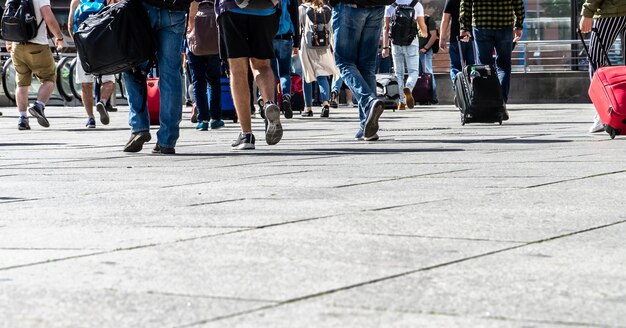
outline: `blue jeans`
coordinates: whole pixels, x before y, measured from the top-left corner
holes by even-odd
[[[142,1],[142,3],[148,15],[151,26],[157,38],[157,50],[156,54],[159,73],[160,105],[160,125],[157,135],[157,141],[160,146],[171,148],[175,147],[179,134],[179,124],[182,118],[182,105],[183,99],[181,69],[182,65],[181,46],[183,40],[185,23],[185,11],[171,11],[152,6]],[[147,106],[143,102],[143,96],[141,90],[146,88],[136,80],[131,72],[124,72],[124,78],[130,107],[129,116],[129,123],[132,133],[150,130]]]
[[[273,42],[274,51],[276,58],[271,60],[270,60],[272,69],[274,73],[274,75],[280,79],[280,84],[283,96],[290,94],[291,82],[290,74],[291,70],[291,57],[293,45],[293,40],[288,40],[274,39]]]
[[[329,76],[317,76],[316,80],[319,87],[321,99],[322,102],[330,100],[330,91]],[[305,102],[305,107],[312,107],[312,83],[307,83],[303,77],[303,90]]]
[[[384,6],[377,7],[359,8],[352,4],[342,2],[333,7],[332,23],[334,38],[335,60],[337,66],[344,81],[348,86],[358,101],[360,125],[364,129],[366,119],[372,104],[376,99],[376,80],[375,73],[379,39],[381,32],[384,13]]]
[[[426,53],[422,54],[420,52],[420,61],[419,70],[420,72],[424,72],[432,74],[432,86],[433,92],[432,99],[434,102],[438,102],[438,100],[436,92],[436,80],[433,72],[432,59],[433,54],[432,50],[428,50]]]
[[[198,110],[197,118],[199,122],[206,121],[210,119],[221,120],[221,64],[219,55],[199,56],[195,55],[187,48],[187,54],[189,69],[193,87],[193,93],[197,110]]]
[[[450,64],[450,75],[452,82],[453,88],[455,87],[454,83],[456,75],[461,71],[464,65],[461,61],[461,53],[467,65],[471,65],[475,63],[474,58],[474,53],[472,49],[472,44],[468,42],[461,42],[461,46],[460,50],[457,41],[451,41],[449,46]]]
[[[473,33],[478,51],[478,63],[485,65],[495,65],[500,83],[502,88],[505,104],[507,101],[510,87],[511,71],[511,58],[513,35],[513,26],[501,29],[483,29],[473,28]],[[496,53],[495,64],[492,53],[495,48]]]
[[[343,80],[339,75],[339,77],[334,80],[333,80],[332,84],[331,91],[334,91],[339,95],[341,88],[343,85]]]
[[[402,103],[406,103],[405,94],[404,96],[403,89],[405,85],[404,81],[405,67],[408,72],[408,77],[406,83],[406,87],[412,91],[416,83],[419,76],[419,46],[416,45],[400,46],[392,44],[392,56],[399,89],[400,91],[400,100]],[[404,65],[406,60],[406,66]]]

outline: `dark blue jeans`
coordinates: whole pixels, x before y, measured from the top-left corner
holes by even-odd
[[[288,40],[274,39],[273,42],[274,51],[276,58],[271,60],[271,66],[275,76],[279,78],[281,90],[283,95],[287,95],[290,94],[291,84],[290,71],[291,73],[291,57],[293,46],[293,40]]]
[[[459,50],[459,46],[456,40],[450,42],[449,48],[450,64],[450,75],[452,82],[453,88],[456,75],[461,71],[464,65],[461,61],[461,53],[467,65],[471,65],[475,63],[474,57],[474,53],[472,49],[472,44],[468,42],[461,42],[461,47]]]
[[[333,8],[332,25],[334,36],[335,62],[343,80],[350,89],[357,100],[359,109],[359,116],[361,129],[365,127],[365,122],[371,106],[376,99],[376,77],[375,77],[379,38],[381,33],[384,11],[384,6],[376,7],[358,7],[352,4],[341,2]]]
[[[473,28],[473,34],[478,50],[478,63],[485,65],[495,65],[500,83],[502,88],[505,104],[507,101],[510,87],[511,71],[511,59],[513,36],[513,26],[500,29],[485,29]],[[496,55],[495,62],[492,54],[495,48]]]
[[[217,120],[221,119],[221,84],[220,80],[221,74],[221,64],[219,55],[199,56],[194,55],[188,48],[187,55],[189,65],[189,69],[192,81],[194,98],[198,112],[197,116],[198,122],[207,121],[211,119]]]

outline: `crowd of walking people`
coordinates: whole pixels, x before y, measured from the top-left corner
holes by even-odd
[[[495,66],[505,104],[509,97],[512,47],[522,36],[525,13],[524,0],[446,0],[439,29],[434,20],[425,14],[422,4],[416,0],[285,0],[142,0],[157,41],[156,64],[158,68],[160,97],[159,126],[153,153],[174,154],[179,134],[183,103],[182,67],[189,67],[198,130],[217,129],[225,125],[222,119],[222,77],[227,69],[230,92],[241,130],[231,146],[233,150],[255,149],[255,137],[253,133],[251,104],[258,103],[265,123],[264,134],[267,145],[277,144],[283,136],[283,119],[293,118],[293,83],[303,84],[303,117],[313,116],[313,85],[317,86],[322,118],[331,117],[331,108],[337,107],[341,86],[345,83],[358,109],[358,123],[354,136],[355,140],[378,141],[379,120],[385,109],[385,102],[376,95],[376,74],[380,61],[391,57],[399,89],[398,109],[415,108],[413,93],[420,71],[433,74],[432,57],[437,48],[450,54],[450,77],[452,82],[466,64],[478,63]],[[50,0],[32,0],[39,25],[37,36],[27,42],[7,42],[17,74],[16,102],[20,115],[18,125],[19,130],[30,130],[27,111],[44,127],[51,126],[44,111],[54,86],[55,76],[54,61],[48,43],[47,30],[51,31],[58,49],[63,47],[63,35],[50,8]],[[591,31],[591,25],[598,26],[600,39],[609,45],[626,27],[626,5],[616,0],[585,0],[580,27],[583,32]],[[123,148],[125,152],[139,152],[152,137],[142,81],[130,72],[125,72],[124,78],[129,105],[128,122],[131,128],[131,137]],[[219,51],[198,54],[188,37],[192,34],[200,35],[195,19],[205,14],[207,5],[216,17],[215,43],[219,42]],[[82,102],[88,117],[87,128],[95,128],[93,89],[94,77],[79,69],[75,80],[82,85]],[[100,76],[95,105],[101,124],[108,124],[110,119],[106,109],[114,79],[110,76]],[[35,102],[28,108],[28,91],[33,73],[42,83]],[[71,0],[69,34],[75,33],[77,12],[85,0]],[[433,78],[430,103],[437,103],[436,86]],[[592,36],[591,49],[597,49],[597,36]],[[118,0],[102,0],[104,6]],[[599,63],[603,59],[592,51]],[[294,70],[301,79],[293,79]],[[475,58],[472,47],[478,50]],[[509,118],[505,110],[504,121]]]

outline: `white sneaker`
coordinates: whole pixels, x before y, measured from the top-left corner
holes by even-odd
[[[604,130],[604,125],[601,121],[598,115],[596,114],[594,118],[594,122],[590,128],[589,129],[589,133],[594,133],[603,132]]]

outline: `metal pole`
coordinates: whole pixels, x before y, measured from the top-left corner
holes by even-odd
[[[570,40],[575,40],[579,37],[576,32],[578,23],[578,8],[576,0],[571,0],[571,27]],[[571,55],[572,61],[570,67],[572,67],[572,70],[577,71],[579,70],[579,59],[578,61],[579,45],[577,44],[571,44]]]

